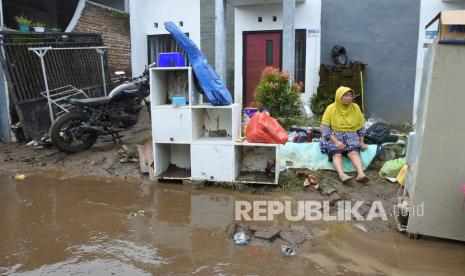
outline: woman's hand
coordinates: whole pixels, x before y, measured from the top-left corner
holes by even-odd
[[[369,148],[367,146],[363,141],[361,144],[360,142],[360,147],[361,151],[365,151]]]
[[[341,142],[339,141],[337,141],[334,143],[335,145],[338,149],[343,150],[345,149],[345,145]]]

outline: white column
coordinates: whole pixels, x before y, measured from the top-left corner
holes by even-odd
[[[226,83],[226,23],[225,25],[226,20],[225,1],[223,0],[215,0],[215,67],[216,71],[222,80]]]
[[[283,71],[287,71],[292,78],[294,78],[295,64],[295,0],[283,0],[283,50],[282,67]]]

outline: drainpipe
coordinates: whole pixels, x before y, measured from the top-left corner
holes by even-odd
[[[225,25],[226,19],[226,10],[225,12],[226,5],[224,0],[215,0],[215,67],[216,71],[225,84],[226,82],[226,23]]]
[[[283,47],[282,70],[288,72],[291,78],[294,78],[295,64],[295,0],[283,0],[283,40],[282,38]]]

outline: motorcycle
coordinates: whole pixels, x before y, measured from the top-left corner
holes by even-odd
[[[117,139],[121,142],[119,132],[135,125],[138,121],[140,113],[143,107],[142,102],[144,102],[150,114],[150,103],[145,99],[150,95],[148,70],[153,65],[148,65],[145,69],[141,76],[130,79],[128,79],[116,87],[105,97],[79,99],[75,98],[69,100],[68,104],[72,107],[70,111],[61,116],[54,121],[48,134],[53,145],[61,151],[68,153],[77,153],[85,150],[93,146],[100,135],[111,135],[115,144]]]

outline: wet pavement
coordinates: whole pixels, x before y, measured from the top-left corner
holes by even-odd
[[[432,239],[410,240],[404,235],[394,231],[381,234],[366,233],[349,224],[316,222],[302,223],[312,230],[314,236],[298,248],[298,257],[285,257],[281,255],[280,241],[269,245],[250,244],[245,246],[236,246],[227,237],[225,229],[234,219],[234,200],[248,200],[285,199],[279,196],[257,197],[216,188],[192,189],[189,185],[169,184],[157,184],[149,185],[136,182],[127,182],[114,178],[100,178],[72,175],[61,172],[28,172],[25,181],[17,181],[9,174],[0,175],[0,274],[51,275],[229,275],[396,275],[463,275],[465,270],[465,243]],[[272,227],[286,227],[290,222],[280,219],[271,223]]]

